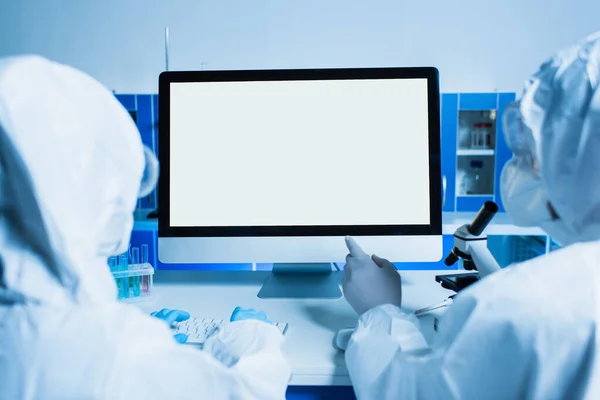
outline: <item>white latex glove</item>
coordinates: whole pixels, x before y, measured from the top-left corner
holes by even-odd
[[[346,244],[350,253],[346,257],[346,264],[342,281],[343,292],[347,301],[359,315],[379,305],[390,304],[400,307],[402,295],[401,286],[401,277],[392,263],[375,255],[369,257],[351,237],[346,237]]]

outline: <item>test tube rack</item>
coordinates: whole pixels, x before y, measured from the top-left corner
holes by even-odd
[[[125,268],[112,271],[113,277],[117,286],[118,300],[126,302],[138,302],[151,300],[153,293],[153,280],[154,268],[148,263],[143,264],[128,264]]]
[[[141,245],[141,260],[140,257],[140,248],[136,247],[132,248],[130,247],[129,251],[117,256],[110,257],[108,261],[109,266],[117,287],[118,300],[130,303],[151,300],[153,293],[153,281],[154,269],[148,261],[148,245]]]

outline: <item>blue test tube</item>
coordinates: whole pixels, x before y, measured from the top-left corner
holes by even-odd
[[[137,247],[134,247],[130,250],[132,250],[131,255],[131,263],[134,264],[139,264],[140,262],[140,254],[139,250],[141,250]]]
[[[146,244],[142,244],[141,247],[141,263],[143,264],[147,264],[148,262],[148,245]],[[148,293],[149,289],[149,279],[148,275],[144,275],[143,277],[142,275],[142,292],[144,293]]]
[[[112,256],[108,258],[108,262],[109,268],[111,272],[115,272],[118,271],[118,261],[116,257],[114,256]],[[119,290],[120,284],[120,278],[115,278],[116,285],[118,290]]]
[[[142,244],[141,247],[141,263],[144,264],[149,262],[148,259],[148,245],[146,244]]]
[[[109,268],[111,271],[116,271],[117,266],[117,262],[116,257],[112,256],[108,258],[108,262]]]
[[[119,298],[129,298],[129,279],[130,278],[126,277],[121,279],[119,290]],[[128,271],[128,254],[124,253],[119,256],[119,271]]]
[[[140,296],[141,278],[140,276],[134,276],[133,279],[133,296],[138,297]],[[138,247],[134,247],[132,248],[131,249],[131,263],[134,265],[139,265],[139,249]]]

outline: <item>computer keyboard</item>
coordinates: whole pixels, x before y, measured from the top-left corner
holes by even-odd
[[[186,344],[199,345],[203,345],[207,338],[214,334],[221,326],[229,323],[229,321],[216,319],[202,318],[195,318],[193,317],[185,321],[173,324],[172,328],[175,334],[182,333],[188,335],[188,339]],[[285,336],[288,327],[288,323],[282,322],[272,322]]]

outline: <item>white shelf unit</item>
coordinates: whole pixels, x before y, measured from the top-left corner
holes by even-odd
[[[457,152],[457,156],[494,156],[495,153],[493,149],[458,149]]]

